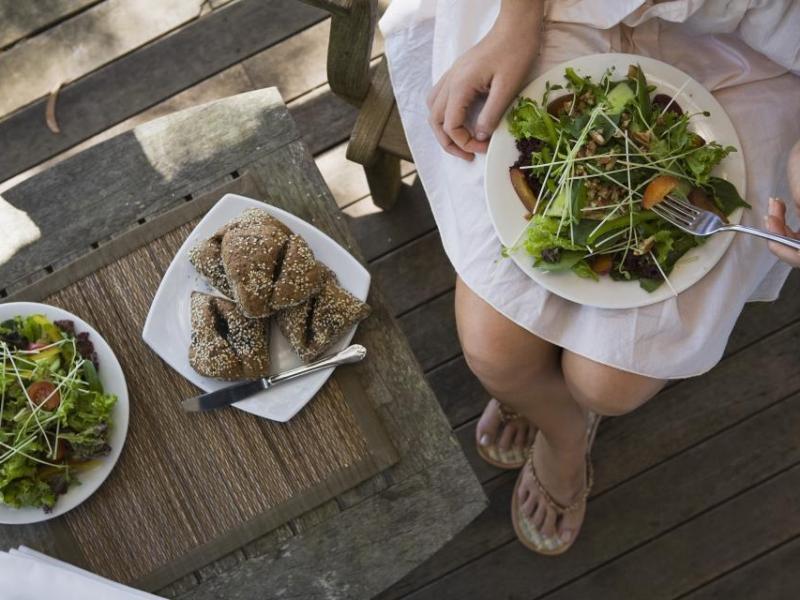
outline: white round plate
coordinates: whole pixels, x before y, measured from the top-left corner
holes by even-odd
[[[198,242],[211,236],[224,225],[251,207],[265,210],[304,238],[318,259],[336,273],[340,285],[361,300],[366,300],[370,283],[370,274],[359,262],[334,240],[310,224],[290,213],[260,201],[234,194],[226,194],[208,212],[186,239],[164,275],[151,305],[142,334],[144,341],[175,370],[202,390],[207,392],[224,388],[232,383],[199,375],[189,364],[188,353],[191,339],[190,298],[193,290],[220,295],[196,271],[189,261],[189,250]],[[332,373],[334,368],[321,370],[274,387],[232,405],[237,408],[265,418],[281,422],[287,422],[308,403]],[[273,321],[270,334],[270,360],[272,373],[278,373],[303,364]],[[355,326],[328,351],[339,351],[348,345],[356,330]]]
[[[699,83],[675,67],[657,60],[641,56],[611,53],[591,55],[569,61],[550,69],[524,88],[520,94],[540,102],[548,80],[551,84],[564,83],[564,69],[570,65],[581,75],[590,75],[597,82],[609,67],[623,78],[630,64],[640,64],[649,83],[657,87],[656,92],[674,96],[684,112],[710,111],[710,117],[697,116],[692,119],[693,129],[705,139],[741,149],[741,143],[730,119],[716,99]],[[553,293],[573,302],[603,308],[634,308],[656,303],[672,297],[673,293],[668,285],[663,284],[652,293],[644,291],[636,281],[620,282],[602,276],[599,281],[581,278],[571,272],[554,273],[541,271],[533,267],[533,259],[521,248],[511,254],[512,259],[530,278]],[[485,162],[485,187],[488,210],[498,236],[504,246],[513,246],[526,226],[525,210],[512,187],[509,176],[509,167],[517,160],[518,154],[505,117],[491,138]],[[679,294],[698,281],[715,266],[730,245],[734,234],[726,233],[708,237],[706,243],[691,250],[678,261],[669,277],[673,287]],[[740,151],[730,154],[716,169],[713,174],[731,182],[742,195],[746,191],[745,159]],[[729,217],[730,222],[739,223],[743,209],[737,209]]]
[[[76,333],[88,332],[99,361],[98,375],[106,393],[115,394],[118,400],[112,410],[113,424],[108,442],[111,447],[109,455],[103,458],[98,466],[79,474],[80,485],[74,485],[63,495],[59,496],[53,511],[46,513],[40,508],[14,508],[0,503],[0,524],[28,524],[48,520],[62,515],[85,501],[97,490],[110,474],[120,456],[127,434],[129,419],[129,402],[126,381],[121,367],[115,355],[108,344],[97,331],[80,318],[66,310],[45,304],[30,302],[11,302],[0,305],[0,322],[18,316],[26,316],[40,314],[51,320],[70,320],[74,322]]]

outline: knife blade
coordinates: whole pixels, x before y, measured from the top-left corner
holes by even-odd
[[[223,407],[245,399],[257,393],[268,389],[280,383],[323,369],[349,363],[360,362],[366,355],[366,348],[358,344],[354,344],[339,352],[325,357],[309,364],[300,366],[269,377],[235,384],[221,389],[184,400],[181,405],[186,412],[194,412],[211,410]]]

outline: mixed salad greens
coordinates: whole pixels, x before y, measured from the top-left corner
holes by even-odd
[[[112,425],[111,412],[117,399],[115,395],[105,393],[97,374],[97,358],[88,333],[75,333],[73,321],[51,321],[41,314],[24,317],[20,316],[0,323],[0,502],[13,507],[38,507],[51,511],[60,496],[78,482],[77,473],[94,466],[96,459],[109,453],[108,435]]]
[[[547,84],[541,103],[521,96],[509,115],[509,128],[516,141],[519,158],[510,168],[511,183],[528,212],[529,224],[513,249],[523,247],[533,258],[535,267],[547,271],[570,271],[582,277],[597,279],[602,274],[617,280],[636,280],[650,293],[666,281],[679,258],[703,241],[660,219],[650,208],[670,194],[725,218],[738,207],[749,207],[732,184],[711,174],[714,168],[735,148],[707,140],[691,130],[691,120],[698,115],[684,113],[675,99],[663,94],[653,95],[655,88],[648,84],[644,71],[632,64],[625,78],[615,78],[611,69],[598,81],[578,75],[571,67],[565,70],[565,86]],[[552,100],[553,92],[564,89],[568,92]]]

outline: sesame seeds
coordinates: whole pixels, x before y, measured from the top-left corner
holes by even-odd
[[[264,210],[248,209],[216,232],[214,236],[197,244],[189,253],[190,262],[210,283],[234,301],[194,292],[191,303],[192,341],[189,351],[190,365],[203,375],[225,379],[253,378],[265,374],[269,368],[269,315],[276,313],[277,322],[293,348],[303,360],[310,360],[324,351],[349,328],[369,314],[369,307],[338,285],[335,274],[316,260],[314,253],[302,237],[294,233]]]
[[[191,302],[192,341],[189,351],[190,364],[197,372],[204,375],[228,380],[261,377],[269,372],[268,334],[268,322],[246,318],[234,303],[229,300],[193,291]]]

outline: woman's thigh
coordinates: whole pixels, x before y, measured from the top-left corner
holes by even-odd
[[[560,348],[536,336],[508,319],[483,300],[458,278],[456,283],[455,310],[458,333],[466,361],[470,368],[486,386],[496,389],[509,389],[528,384],[533,380],[546,374],[556,372],[559,368]]]
[[[642,405],[664,387],[666,381],[647,377],[618,369],[599,363],[566,350],[562,353],[561,364],[568,389],[575,400],[585,408],[602,415],[611,416],[625,414]]]

